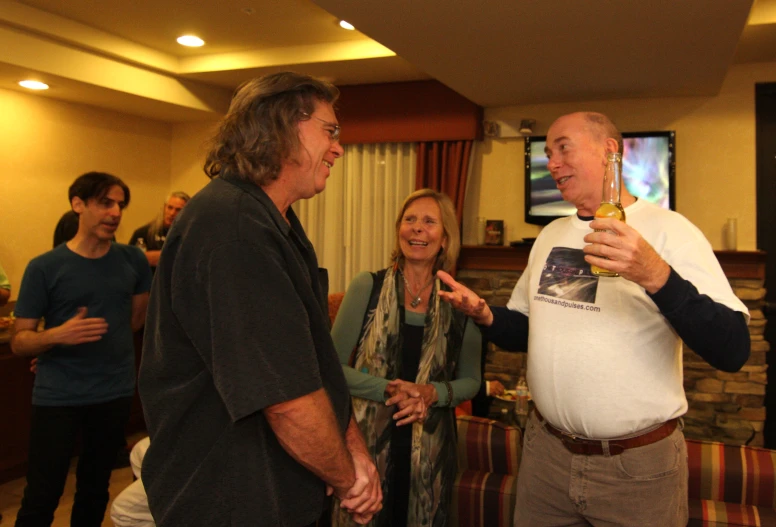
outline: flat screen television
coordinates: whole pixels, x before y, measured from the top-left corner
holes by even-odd
[[[635,132],[623,133],[623,166],[624,184],[633,196],[655,203],[667,209],[675,210],[675,131],[655,131],[653,132]],[[548,169],[548,159],[544,151],[547,137],[525,137],[525,222],[530,224],[545,225],[557,218],[574,214],[577,210],[573,205],[563,200]]]

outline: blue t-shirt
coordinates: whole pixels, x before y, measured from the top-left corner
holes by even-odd
[[[63,406],[93,404],[134,395],[135,378],[133,333],[131,327],[132,296],[150,291],[151,275],[147,260],[139,248],[113,243],[105,256],[94,259],[78,255],[63,244],[31,261],[25,271],[15,309],[16,318],[45,319],[45,329],[59,326],[74,316],[80,306],[87,307],[86,317],[102,317],[108,322],[108,331],[100,341],[72,346],[56,346],[38,356],[37,372],[33,390],[32,404],[44,406]]]

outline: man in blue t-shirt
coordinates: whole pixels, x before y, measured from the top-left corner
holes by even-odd
[[[37,358],[37,371],[32,397],[33,406],[26,487],[16,526],[50,525],[63,489],[76,439],[80,435],[82,447],[77,468],[77,488],[71,518],[71,525],[101,526],[109,498],[108,488],[111,470],[122,442],[135,385],[133,332],[143,326],[151,279],[150,269],[142,252],[137,248],[111,242],[131,195],[128,188],[118,177],[103,173],[91,172],[78,177],[69,189],[70,204],[79,217],[78,233],[71,240],[32,260],[26,268],[15,308],[16,330],[11,342],[12,351],[17,355]],[[37,331],[42,318],[44,322],[43,331]]]

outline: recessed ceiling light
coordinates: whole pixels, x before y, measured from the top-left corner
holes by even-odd
[[[339,23],[340,27],[347,30],[353,30],[356,28],[351,24],[346,21],[342,20]]]
[[[49,89],[49,86],[45,83],[33,80],[24,80],[17,83],[21,86],[33,90],[44,90]]]
[[[184,46],[191,47],[201,47],[206,43],[202,39],[196,36],[192,35],[183,35],[185,36],[178,37],[177,40],[178,43]]]

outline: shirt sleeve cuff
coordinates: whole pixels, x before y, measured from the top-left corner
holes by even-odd
[[[493,315],[493,320],[490,326],[484,326],[478,325],[479,328],[482,334],[486,339],[491,340],[501,334],[509,327],[508,320],[508,308],[502,307],[491,306],[491,311]]]
[[[646,293],[653,300],[662,313],[670,313],[678,310],[688,297],[691,286],[690,282],[684,279],[671,267],[670,274],[666,282],[661,289],[653,294]]]
[[[432,406],[439,407],[444,407],[449,405],[451,403],[447,399],[448,395],[446,386],[442,383],[436,382],[431,383],[435,389],[437,393],[438,400]]]

